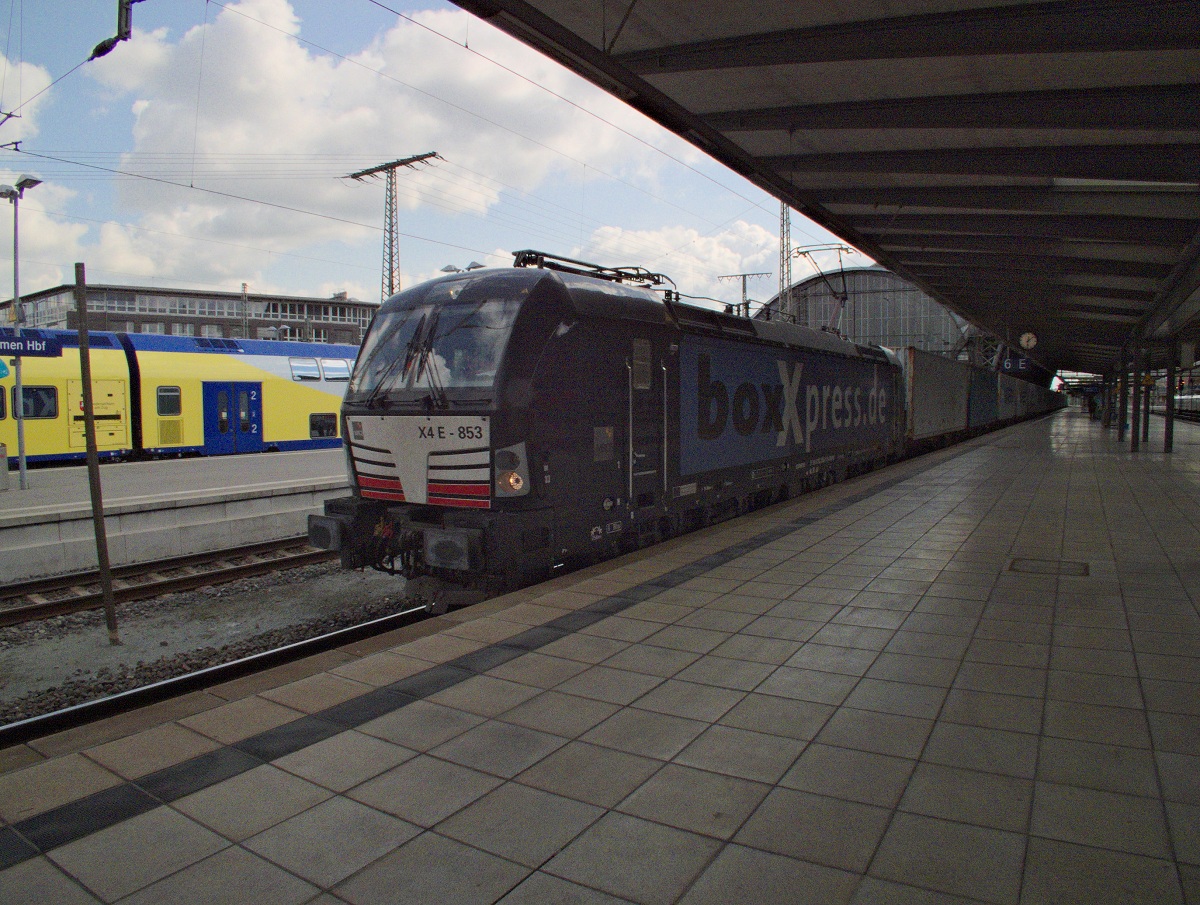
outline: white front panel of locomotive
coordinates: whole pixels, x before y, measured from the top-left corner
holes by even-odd
[[[387,451],[395,465],[395,475],[402,485],[405,502],[424,504],[430,502],[430,484],[434,487],[435,502],[441,501],[438,494],[455,487],[470,497],[487,496],[486,490],[490,479],[490,424],[487,416],[440,416],[351,416],[351,446]],[[431,462],[446,463],[432,466],[437,473],[431,473]]]

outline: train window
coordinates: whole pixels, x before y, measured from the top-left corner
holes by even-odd
[[[350,362],[343,359],[322,359],[320,363],[326,381],[348,381],[350,376]]]
[[[178,416],[182,414],[181,395],[181,389],[177,386],[159,386],[157,390],[157,415],[162,416]]]
[[[228,391],[223,390],[218,392],[217,397],[217,411],[218,431],[222,434],[228,433],[230,429],[230,420],[229,395]]]
[[[335,413],[311,413],[310,418],[310,438],[329,438],[337,436],[337,417]]]
[[[321,373],[315,358],[290,358],[289,361],[293,380],[301,381],[306,380],[321,380]]]
[[[22,393],[23,404],[22,413],[25,419],[55,419],[58,415],[57,388],[52,386],[22,386]],[[15,412],[17,403],[16,389],[13,387],[13,407]]]
[[[594,441],[594,462],[598,463],[612,460],[614,456],[614,426],[593,427]]]
[[[238,394],[239,422],[239,430],[242,432],[249,432],[251,428],[249,406],[249,393],[241,390]]]
[[[6,417],[6,397],[0,392],[0,420],[4,420]]]
[[[640,390],[650,389],[652,382],[652,357],[650,341],[643,339],[633,339],[632,380],[634,388]]]

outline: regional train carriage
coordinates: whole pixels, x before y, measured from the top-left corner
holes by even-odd
[[[1182,420],[1191,421],[1200,421],[1200,394],[1193,392],[1181,392],[1175,395],[1174,404],[1174,416]],[[1156,414],[1165,415],[1166,411],[1166,399],[1157,399],[1151,404],[1150,411]]]
[[[421,592],[461,586],[476,594],[527,583],[562,568],[598,559],[824,484],[886,460],[903,447],[903,373],[894,355],[794,325],[760,322],[660,300],[650,290],[624,282],[629,274],[530,253],[517,254],[539,267],[481,271],[440,278],[393,296],[377,314],[355,369],[343,407],[344,431],[355,496],[327,503],[325,516],[310,516],[310,539],[318,546],[341,550],[343,563],[432,579]]]
[[[97,439],[100,458],[157,457],[172,455],[209,455],[333,447],[340,446],[338,410],[357,351],[357,346],[311,343],[199,338],[141,334],[89,332]],[[31,464],[76,460],[86,456],[78,343],[75,331],[25,330],[27,336],[53,338],[63,349],[62,357],[21,357],[27,458]],[[6,443],[10,467],[17,464],[16,390],[11,357],[4,359],[8,374],[0,379],[0,443]]]
[[[62,347],[62,357],[23,356],[21,360],[25,447],[29,463],[66,461],[86,456],[83,398],[78,339],[74,332],[26,330],[23,335],[56,340]],[[101,459],[130,456],[134,446],[132,423],[132,388],[125,354],[115,333],[89,333],[90,358],[97,449]],[[3,360],[7,373],[0,378],[0,443],[6,444],[10,465],[16,467],[18,460],[17,398],[14,360],[6,355]]]
[[[189,454],[214,455],[331,447],[340,446],[337,414],[357,349],[351,346],[312,343],[179,337],[148,334],[121,334],[121,339],[137,376],[139,431],[144,454],[154,456]]]

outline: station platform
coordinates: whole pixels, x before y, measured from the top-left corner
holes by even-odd
[[[343,450],[334,449],[101,464],[100,475],[110,559],[113,565],[126,565],[305,535],[309,512],[322,512],[324,499],[347,494],[348,483]],[[86,465],[27,469],[28,489],[20,490],[15,470],[9,477],[9,489],[0,493],[0,584],[97,568],[97,560],[89,481]]]
[[[0,900],[9,902],[234,903],[817,903],[1200,903],[1200,428],[1178,424],[1172,455],[1153,440],[1136,454],[1074,408],[923,457],[640,552],[378,638],[0,752]]]

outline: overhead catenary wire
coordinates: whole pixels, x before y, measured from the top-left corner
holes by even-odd
[[[346,159],[337,155],[194,155],[167,153],[120,155],[125,165],[111,166],[57,154],[26,152],[49,162],[55,159],[76,168],[74,178],[92,178],[146,180],[202,191],[212,195],[376,230],[376,225],[217,187],[223,183],[254,180],[329,179],[331,169],[344,169],[344,163],[325,168],[320,164]],[[488,218],[532,236],[570,247],[606,222],[449,161],[446,166],[458,176],[457,184],[450,174],[437,174],[418,188],[407,189],[402,196],[407,204],[427,203],[447,213],[486,209]],[[714,224],[704,213],[688,210],[676,201],[581,160],[508,126],[322,46],[249,15],[242,9],[212,0],[219,8],[285,34],[290,38],[370,72],[537,145],[645,195],[657,204],[666,204],[707,224],[707,228],[690,229],[694,236],[681,244],[651,243],[641,234],[627,240],[628,253],[653,261],[670,260],[707,235],[715,234],[738,218]],[[764,209],[762,201],[755,200],[637,135],[492,58],[384,4],[370,0],[376,6],[529,83],[585,114],[601,121],[747,203],[746,212]],[[486,250],[405,232],[405,238],[465,251],[476,256],[495,254],[495,249]],[[203,85],[202,71],[197,84],[197,121]],[[507,210],[488,208],[502,194]],[[189,164],[187,178],[178,178],[182,166]],[[605,248],[622,247],[620,242],[608,242]],[[210,23],[206,2],[205,24]],[[462,177],[474,173],[470,182]]]

